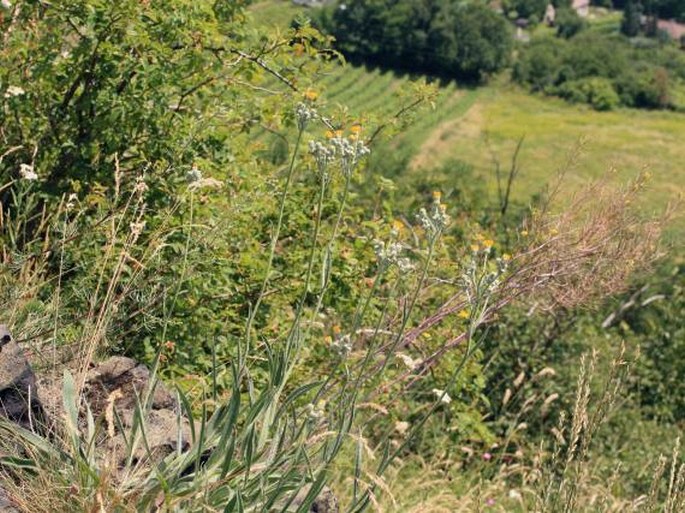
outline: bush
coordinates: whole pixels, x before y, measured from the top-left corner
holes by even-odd
[[[555,22],[557,29],[557,36],[568,39],[574,36],[586,28],[586,21],[572,8],[561,8],[557,10]]]

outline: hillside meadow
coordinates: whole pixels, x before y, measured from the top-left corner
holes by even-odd
[[[487,3],[444,0],[346,0],[335,13],[299,7],[289,0],[120,0],[0,1],[0,511],[10,513],[96,512],[101,513],[526,513],[679,513],[685,509],[685,465],[681,441],[685,417],[685,270],[681,248],[683,219],[663,214],[685,185],[685,117],[665,92],[682,84],[685,62],[672,42],[620,35],[621,13],[595,9],[590,24],[569,16],[568,41],[549,26],[532,29],[561,52],[547,56],[548,69],[515,77],[527,47],[514,40],[513,9],[539,10],[537,0],[509,0],[497,11]],[[583,75],[561,65],[579,43],[570,29],[590,32],[595,44]],[[607,47],[642,59],[642,72],[629,61],[605,77]],[[324,12],[319,30],[301,16]],[[659,69],[644,56],[675,62]],[[329,35],[355,35],[338,45]],[[627,95],[630,73],[639,79]],[[530,92],[549,77],[551,86]]]
[[[588,106],[570,104],[564,100],[531,94],[510,83],[505,73],[484,87],[464,87],[454,82],[433,82],[436,91],[430,105],[416,114],[388,145],[408,163],[404,172],[413,176],[432,172],[445,164],[458,161],[472,167],[480,180],[484,180],[491,194],[496,195],[495,165],[497,161],[505,172],[509,170],[518,141],[524,139],[518,158],[519,171],[511,196],[525,204],[563,171],[565,184],[572,188],[594,179],[608,179],[618,185],[646,170],[650,176],[647,191],[641,201],[648,212],[662,211],[670,204],[674,205],[673,221],[668,234],[680,245],[685,222],[679,200],[685,191],[685,115],[681,113],[620,108],[609,112],[599,112]],[[411,89],[411,83],[424,77],[345,63],[324,68],[316,85],[324,103],[343,106],[352,117],[372,122],[392,115],[403,107],[401,96]],[[263,0],[252,6],[249,12],[256,22],[271,27],[286,27],[295,16],[312,14],[316,9],[303,8],[282,0]],[[600,8],[600,14],[590,27],[604,31],[616,30],[621,17],[613,13],[604,14]]]

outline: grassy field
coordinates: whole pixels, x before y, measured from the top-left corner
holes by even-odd
[[[416,170],[450,159],[458,159],[470,163],[484,177],[492,176],[493,155],[506,170],[519,138],[525,137],[519,157],[522,172],[514,195],[522,200],[541,184],[552,178],[557,170],[565,166],[570,152],[580,144],[582,150],[569,170],[568,179],[577,184],[615,170],[617,179],[625,180],[646,167],[654,176],[648,193],[649,203],[657,207],[663,205],[667,198],[675,199],[685,188],[685,115],[659,111],[621,110],[600,113],[584,106],[571,105],[561,100],[530,95],[513,86],[494,86],[481,90],[478,99],[463,117],[449,120],[437,125],[414,158],[412,168]]]
[[[622,109],[611,112],[597,112],[586,106],[572,105],[559,99],[530,95],[503,78],[486,87],[462,90],[453,83],[442,87],[436,100],[434,110],[422,113],[395,141],[397,148],[412,158],[408,173],[424,172],[442,163],[457,159],[472,165],[480,176],[495,188],[493,160],[498,159],[505,170],[509,164],[518,140],[525,137],[519,160],[521,171],[513,192],[514,198],[525,201],[555,176],[559,169],[565,167],[569,155],[580,145],[582,149],[567,173],[567,181],[577,185],[610,172],[622,183],[647,167],[653,176],[645,205],[650,210],[660,209],[685,191],[685,115],[671,112]],[[322,97],[329,105],[342,104],[353,114],[362,118],[390,116],[397,110],[399,103],[397,92],[408,87],[410,78],[390,72],[350,66],[339,66],[323,77],[320,83]],[[283,26],[298,12],[307,11],[281,0],[266,0],[252,6],[252,15],[260,22]],[[602,16],[598,22],[605,31],[618,22],[616,16]],[[676,232],[685,228],[685,218],[680,214],[674,225]]]

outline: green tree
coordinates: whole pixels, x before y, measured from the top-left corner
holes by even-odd
[[[640,31],[641,21],[641,17],[643,9],[641,4],[632,0],[628,0],[624,6],[622,23],[621,24],[621,32],[628,37],[634,37],[638,35]]]
[[[586,22],[574,9],[568,8],[561,8],[557,10],[555,23],[557,27],[557,35],[567,39],[572,37],[581,31],[586,27]]]

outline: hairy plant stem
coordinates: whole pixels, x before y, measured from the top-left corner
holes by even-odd
[[[291,186],[295,168],[295,164],[304,131],[304,127],[300,127],[298,131],[295,145],[288,169],[285,183],[281,192],[278,211],[278,217],[275,230],[272,237],[265,273],[256,302],[251,309],[246,325],[245,334],[245,347],[242,360],[240,366],[240,375],[241,377],[245,369],[245,360],[249,353],[251,334],[253,324],[262,302],[268,284],[277,244],[279,239],[284,217],[286,199]]]

